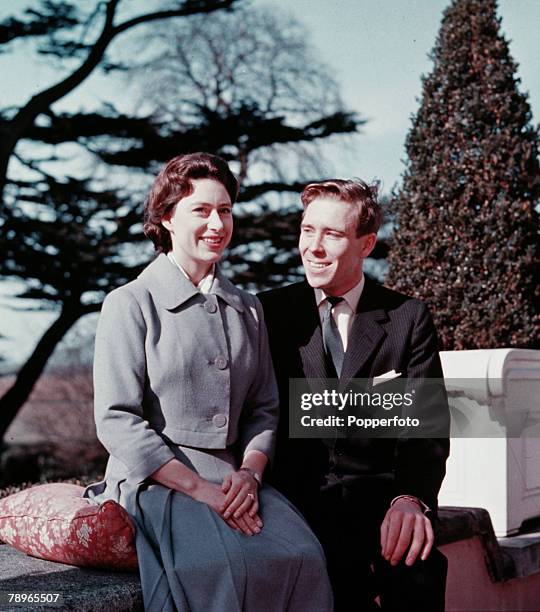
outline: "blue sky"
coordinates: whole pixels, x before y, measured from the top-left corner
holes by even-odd
[[[369,180],[376,178],[382,180],[383,191],[388,192],[398,180],[403,169],[404,143],[412,114],[416,111],[421,90],[420,76],[429,72],[431,67],[427,56],[434,45],[443,11],[450,0],[294,0],[252,0],[253,5],[277,6],[290,12],[306,26],[319,56],[328,64],[341,88],[344,100],[349,109],[357,112],[368,121],[354,150],[332,150],[332,171],[341,176],[357,176]],[[535,122],[540,121],[540,83],[538,30],[540,26],[540,0],[499,0],[499,14],[502,18],[502,29],[509,40],[512,55],[519,65],[519,75],[522,80],[521,90],[529,92]],[[17,44],[13,55],[0,55],[0,72],[3,84],[2,104],[20,104],[35,92],[59,78],[50,60],[42,58],[36,64],[35,57],[26,47]],[[9,284],[0,282],[0,332],[10,338],[0,341],[0,350],[18,360],[26,357],[41,334],[50,323],[51,315],[7,311],[8,300],[4,297],[13,287]],[[97,75],[76,91],[67,102],[75,107],[90,101],[94,103],[104,98],[103,91],[118,96],[113,80]],[[0,19],[10,14],[7,3],[0,5]]]
[[[447,0],[336,0],[332,1],[312,0],[267,0],[263,4],[285,6],[310,29],[313,43],[335,73],[347,105],[368,120],[353,159],[345,160],[339,167],[340,174],[382,179],[384,192],[390,190],[403,171],[404,143],[410,124],[410,117],[418,107],[417,99],[421,93],[420,75],[429,73],[431,65],[428,55],[434,45],[444,9],[451,3]],[[540,0],[500,0],[498,13],[502,20],[502,29],[510,43],[510,49],[514,60],[518,62],[523,91],[529,92],[535,123],[540,122],[540,46],[538,36],[540,25]]]

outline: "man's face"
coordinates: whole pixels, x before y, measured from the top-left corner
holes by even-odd
[[[329,295],[343,295],[361,280],[363,260],[372,251],[376,238],[375,234],[369,234],[357,238],[357,224],[358,214],[357,207],[353,204],[330,198],[321,197],[313,200],[305,210],[301,226],[299,248],[308,283],[313,287],[322,289]]]

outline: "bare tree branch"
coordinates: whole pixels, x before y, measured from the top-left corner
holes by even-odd
[[[85,61],[70,75],[54,85],[33,96],[16,114],[10,121],[1,126],[0,135],[2,142],[0,149],[0,198],[2,198],[9,159],[17,143],[26,131],[33,123],[38,115],[48,110],[50,106],[73,90],[85,80],[95,69],[103,58],[106,49],[115,37],[125,31],[140,24],[157,20],[194,15],[198,13],[207,13],[224,8],[230,8],[237,0],[186,0],[181,8],[174,10],[154,12],[141,15],[116,26],[113,25],[115,14],[120,0],[109,0],[106,5],[105,21],[100,35],[93,45]]]

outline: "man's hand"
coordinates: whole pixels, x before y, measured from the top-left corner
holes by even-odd
[[[409,566],[413,565],[420,552],[420,557],[423,561],[428,557],[434,542],[434,535],[430,520],[425,516],[417,503],[409,499],[398,499],[388,510],[381,526],[381,542],[382,556],[394,566],[398,564],[408,549],[405,564]]]

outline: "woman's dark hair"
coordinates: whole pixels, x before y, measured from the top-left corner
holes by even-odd
[[[157,252],[168,252],[172,247],[170,235],[167,229],[162,226],[162,218],[183,198],[190,195],[194,189],[192,181],[198,179],[210,179],[218,181],[224,186],[230,197],[232,204],[236,200],[239,188],[237,180],[230,170],[226,161],[219,157],[211,154],[199,152],[176,156],[167,162],[156,178],[145,204],[144,215],[144,233],[152,241]]]

